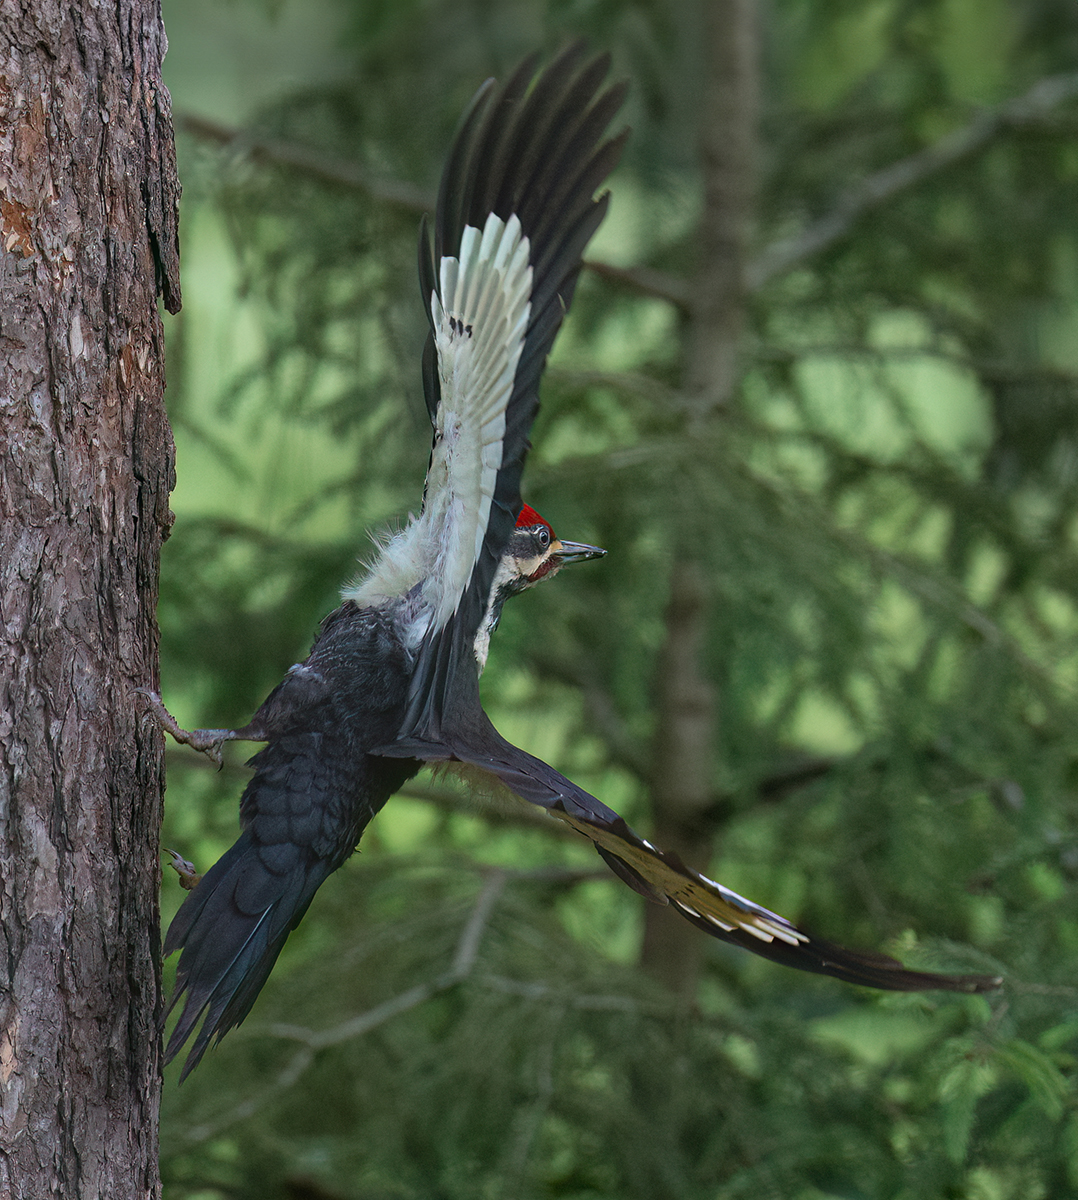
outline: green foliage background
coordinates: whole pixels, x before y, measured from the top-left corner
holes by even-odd
[[[1071,83],[1033,118],[1001,120],[979,148],[891,194],[839,236],[754,289],[737,404],[692,430],[679,389],[683,326],[675,305],[587,273],[551,365],[527,476],[528,498],[567,536],[606,545],[610,555],[509,606],[483,682],[485,702],[504,734],[554,763],[646,831],[655,672],[674,545],[691,545],[710,573],[707,673],[717,686],[714,877],[839,942],[889,949],[916,966],[1004,973],[998,997],[880,996],[782,969],[714,942],[691,1010],[636,969],[642,903],[543,817],[489,811],[427,778],[378,816],[357,856],[323,888],[249,1019],[164,1104],[162,1162],[167,1196],[407,1198],[822,1198],[1022,1200],[1078,1194],[1078,912],[1078,516],[1078,81],[1078,10],[1067,0],[776,0],[761,7],[763,123],[756,259],[835,209],[859,182],[1001,110],[1045,79]],[[416,211],[328,177],[339,164],[431,194],[458,114],[481,79],[582,32],[633,82],[626,117],[634,132],[593,258],[691,283],[700,206],[696,123],[701,89],[700,0],[324,1],[305,4],[172,0],[164,6],[184,192],[184,312],[170,323],[169,401],[178,447],[177,524],[165,551],[161,619],[165,699],[186,725],[242,724],[308,642],[369,540],[417,504],[429,443],[417,369],[425,326],[414,277]],[[218,777],[188,754],[170,750],[166,840],[205,869],[235,838],[241,755]],[[206,115],[239,131],[223,143],[183,115]],[[305,148],[307,166],[284,165],[281,147]],[[166,879],[166,918],[182,897]]]

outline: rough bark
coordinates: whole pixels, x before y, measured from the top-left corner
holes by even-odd
[[[135,687],[156,684],[157,646],[155,619],[159,546],[167,530],[173,447],[163,407],[163,343],[156,294],[178,310],[177,184],[169,99],[159,77],[165,42],[157,0],[0,0],[0,764],[0,1199],[152,1197],[159,1194],[156,1157],[159,1089],[158,833],[162,784],[159,735],[141,721]]]
[[[692,285],[683,377],[690,436],[719,417],[735,392],[739,374],[739,347],[744,326],[751,227],[755,192],[758,68],[756,0],[709,0],[701,6],[706,76],[699,137],[705,199],[698,235],[700,267]],[[716,695],[700,664],[708,621],[706,575],[694,560],[691,540],[678,548],[666,613],[666,632],[656,676],[657,729],[653,753],[652,808],[656,843],[675,851],[689,864],[706,871],[713,845],[707,813],[713,802]],[[687,998],[694,993],[705,942],[693,927],[665,909],[648,906],[641,957],[645,970]]]

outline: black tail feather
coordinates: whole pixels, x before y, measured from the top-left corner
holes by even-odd
[[[283,870],[271,869],[282,865],[271,852],[279,848],[258,846],[247,831],[198,884],[173,920],[165,940],[165,955],[182,948],[170,1013],[183,996],[183,1009],[166,1047],[165,1062],[172,1060],[202,1021],[185,1063],[180,1080],[186,1077],[203,1056],[211,1041],[218,1041],[246,1017],[270,973],[291,930],[299,923],[316,891],[329,873],[329,864],[294,846],[288,847],[291,864]]]

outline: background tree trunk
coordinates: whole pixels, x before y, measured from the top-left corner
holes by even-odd
[[[157,683],[157,557],[166,528],[173,466],[171,437],[163,408],[163,342],[156,295],[174,312],[179,308],[176,174],[169,99],[159,77],[165,42],[157,0],[120,0],[107,4],[4,0],[0,4],[0,346],[0,962],[0,1198],[156,1197],[160,987],[157,896],[161,771],[158,734],[143,722],[134,688]]]
[[[758,93],[758,17],[755,0],[714,0],[701,6],[704,85],[699,141],[705,197],[698,236],[700,268],[692,284],[683,379],[689,436],[702,430],[729,404],[739,377],[739,347],[745,319],[746,279],[755,189]],[[706,872],[712,849],[711,831],[703,814],[713,804],[716,697],[701,662],[708,620],[707,574],[696,561],[690,534],[676,550],[655,689],[657,714],[651,794],[655,842]],[[665,908],[647,905],[641,965],[654,977],[688,998],[694,994],[705,944],[691,925]]]

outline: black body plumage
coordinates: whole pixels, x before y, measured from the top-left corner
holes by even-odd
[[[998,985],[996,977],[921,974],[883,955],[855,952],[810,936],[788,921],[692,870],[638,835],[613,811],[546,764],[502,739],[481,707],[478,678],[502,600],[571,563],[603,552],[557,540],[547,523],[521,504],[520,481],[544,363],[573,295],[585,246],[604,215],[607,197],[594,194],[616,162],[625,135],[602,140],[625,89],[603,86],[609,59],[590,58],[575,44],[534,79],[534,62],[525,63],[500,90],[490,82],[480,90],[461,123],[442,178],[431,246],[424,226],[420,243],[420,282],[431,325],[423,366],[425,396],[435,434],[421,515],[389,543],[365,580],[345,590],[346,602],[325,620],[308,659],[292,669],[243,730],[181,731],[154,697],[158,718],[180,740],[210,752],[236,737],[268,743],[250,762],[255,771],[241,799],[242,836],[196,886],[167,931],[165,952],[181,951],[175,998],[184,1007],[166,1050],[171,1059],[202,1022],[183,1069],[186,1076],[209,1045],[246,1017],[280,952],[322,882],[350,856],[369,821],[422,763],[464,763],[587,836],[617,876],[649,899],[670,905],[707,934],[794,967],[881,989],[983,991]]]
[[[422,765],[416,760],[379,758],[370,751],[396,734],[407,698],[410,662],[389,613],[348,602],[327,617],[307,661],[291,669],[240,735],[268,743],[248,764],[256,769],[240,800],[242,836],[200,881],[171,924],[163,947],[166,954],[182,948],[177,974],[176,999],[186,993],[186,1005],[168,1044],[167,1057],[175,1055],[204,1013],[205,1019],[185,1065],[184,1075],[197,1063],[213,1035],[219,1038],[247,1015],[290,933],[300,921],[320,884],[352,854],[367,824],[388,800]]]

